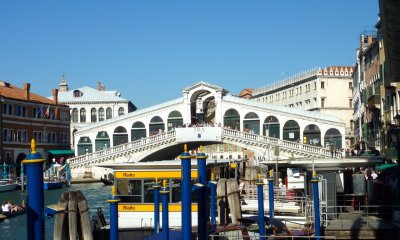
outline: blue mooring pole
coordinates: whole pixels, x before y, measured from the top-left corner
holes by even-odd
[[[36,153],[36,144],[34,139],[32,139],[31,144],[31,154],[28,154],[26,158],[22,163],[26,165],[27,185],[27,190],[28,194],[27,199],[27,239],[40,240],[44,240],[44,208],[43,177],[43,164],[45,160],[42,157],[40,153]]]
[[[207,240],[207,218],[208,220],[207,211],[207,184],[206,159],[207,157],[203,151],[203,149],[201,145],[200,147],[200,151],[197,155],[198,173],[198,183],[202,184],[204,187],[199,188],[198,191],[198,240]]]
[[[311,180],[313,186],[313,190],[314,208],[314,218],[315,232],[315,236],[319,237],[320,235],[321,237],[320,221],[319,194],[318,184],[319,180],[316,171],[314,171],[313,174],[313,176]],[[315,238],[318,239],[320,238]]]
[[[212,171],[211,176],[211,180],[209,181],[210,193],[210,215],[211,219],[212,231],[214,231],[216,226],[216,189],[217,183],[214,178],[214,174]]]
[[[256,183],[258,192],[257,198],[258,196],[258,217],[260,240],[266,239],[264,237],[266,234],[265,222],[264,211],[264,198],[263,189],[264,183],[260,173],[258,175],[258,179]]]
[[[160,199],[159,201],[160,187],[161,187],[159,183],[157,177],[155,180],[155,184],[153,185],[154,193],[154,234],[155,234],[159,233],[160,229],[160,222],[159,224],[160,219],[159,214],[160,216]]]
[[[272,168],[269,172],[268,182],[269,184],[269,225],[272,225],[272,223],[274,216],[274,179],[273,172]]]
[[[21,171],[20,175],[21,183],[21,191],[24,192],[24,187],[25,189],[24,184],[25,186],[24,179],[24,165],[22,161],[21,164]]]
[[[7,166],[5,162],[3,162],[3,177],[1,178],[6,179],[7,177]]]
[[[71,174],[69,166],[69,163],[66,163],[66,176],[67,186],[70,187],[71,185]]]
[[[110,240],[118,240],[119,236],[118,235],[118,202],[121,200],[116,195],[116,191],[115,186],[112,186],[112,190],[111,195],[107,201],[110,205]]]
[[[163,180],[163,186],[160,191],[161,196],[162,200],[162,239],[165,240],[169,240],[169,219],[168,206],[169,192],[170,192],[167,187],[167,180]]]
[[[182,201],[182,239],[188,240],[191,239],[192,232],[191,209],[191,160],[192,156],[187,152],[187,146],[185,143],[184,147],[184,151],[181,155],[182,175],[181,189]]]

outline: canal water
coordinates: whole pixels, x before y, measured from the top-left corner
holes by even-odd
[[[91,217],[95,215],[99,207],[103,208],[103,213],[108,223],[109,221],[109,205],[106,201],[111,194],[111,186],[106,186],[102,183],[91,183],[87,184],[74,184],[70,187],[65,187],[61,189],[49,190],[44,190],[44,197],[45,205],[56,204],[58,201],[62,193],[66,191],[75,191],[79,190],[83,193],[87,200]],[[6,219],[2,222],[0,222],[0,240],[27,240],[27,218],[26,213],[9,219]],[[20,204],[24,199],[26,203],[27,192],[21,192],[21,190],[16,190],[9,192],[4,192],[0,193],[0,199],[1,203],[5,200],[11,200],[13,204]],[[54,218],[45,218],[45,240],[53,240]]]

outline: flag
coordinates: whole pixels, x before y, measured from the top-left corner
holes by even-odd
[[[44,118],[48,118],[49,117],[49,113],[50,109],[49,110],[50,104],[47,108],[45,113],[44,114]]]

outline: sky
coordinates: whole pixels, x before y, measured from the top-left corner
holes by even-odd
[[[360,35],[365,32],[375,31],[374,26],[378,19],[379,7],[378,0],[281,0],[277,1],[257,0],[181,0],[115,0],[40,0],[34,1],[12,0],[0,0],[0,79],[21,88],[25,82],[31,83],[31,91],[44,96],[51,96],[51,89],[57,88],[63,74],[71,89],[87,86],[95,88],[100,81],[107,90],[121,91],[121,97],[128,99],[141,109],[181,97],[183,89],[200,81],[207,82],[224,88],[234,95],[246,88],[262,87],[316,67],[351,66],[355,64]]]

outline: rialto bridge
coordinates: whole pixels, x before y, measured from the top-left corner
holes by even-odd
[[[182,153],[183,145],[187,144],[190,149],[197,149],[200,145],[229,144],[254,152],[254,157],[265,160],[298,158],[305,157],[320,158],[331,157],[331,149],[341,149],[344,142],[345,124],[337,117],[316,112],[293,109],[288,107],[259,102],[230,95],[226,89],[204,82],[199,82],[182,90],[183,97],[111,119],[96,123],[74,133],[74,145],[76,157],[69,159],[72,175],[78,176],[89,169],[94,165],[104,163],[116,163],[168,159],[174,159]],[[96,175],[101,174],[91,170]],[[211,157],[213,153],[206,153]]]

